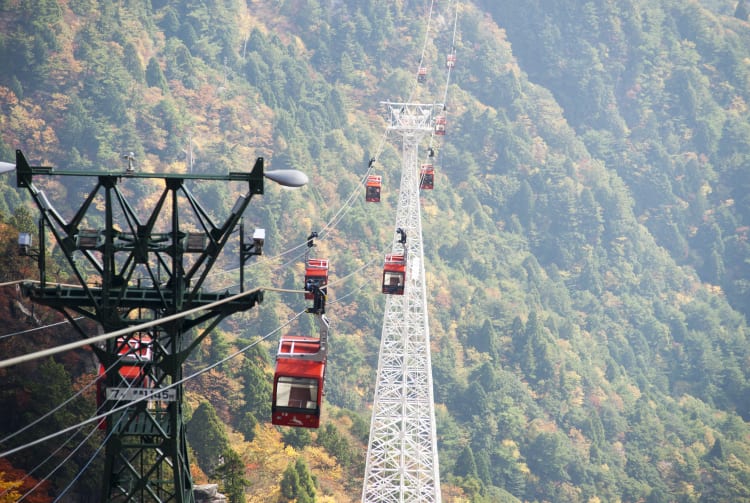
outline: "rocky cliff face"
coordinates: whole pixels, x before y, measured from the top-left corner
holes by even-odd
[[[218,484],[207,484],[205,485],[198,485],[194,486],[194,495],[196,503],[227,503],[227,498],[218,492]]]

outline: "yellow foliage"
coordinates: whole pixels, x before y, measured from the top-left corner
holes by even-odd
[[[330,500],[338,503],[349,501],[354,501],[352,495],[345,493],[342,489],[347,482],[349,476],[337,462],[334,458],[329,455],[324,449],[314,446],[309,446],[304,449],[302,456],[306,461],[311,471],[317,478],[319,493],[324,493],[334,499]],[[317,501],[322,501],[319,497]]]
[[[560,338],[562,339],[557,339],[555,342],[558,347],[562,350],[566,352],[571,352],[572,354],[572,346],[570,342],[570,341]],[[574,374],[578,375],[574,372],[570,372],[566,374],[572,375]],[[580,375],[578,380],[579,382],[580,380]]]
[[[424,217],[437,217],[439,210],[438,206],[430,201],[425,200],[422,205]]]
[[[20,500],[21,494],[14,489],[21,487],[24,481],[5,481],[5,472],[0,472],[0,503],[11,503]]]
[[[344,488],[350,477],[323,448],[316,446],[307,446],[300,452],[289,446],[283,446],[279,432],[271,425],[260,425],[256,431],[256,436],[252,442],[243,444],[239,449],[246,464],[248,477],[252,482],[252,491],[246,497],[247,503],[276,503],[279,499],[281,478],[286,467],[300,456],[304,459],[317,480],[318,486],[317,502],[338,503],[356,501],[356,495],[348,494]]]
[[[205,484],[209,482],[209,480],[207,476],[201,469],[197,464],[194,458],[190,464],[190,471],[191,477],[194,483],[199,484]]]
[[[555,422],[540,418],[538,418],[531,421],[529,431],[534,437],[543,432],[550,433],[554,433],[558,429]]]
[[[511,452],[513,459],[520,459],[520,451],[517,444],[514,440],[506,438],[502,442],[502,446]]]
[[[308,462],[308,465],[312,468],[319,468],[326,469],[339,468],[336,463],[336,460],[328,454],[326,450],[320,447],[314,446],[309,446],[304,449],[305,456]]]
[[[467,503],[470,501],[465,494],[462,488],[454,485],[442,484],[441,487],[442,496],[442,500],[448,503]]]
[[[584,394],[583,389],[580,385],[571,391],[569,397],[568,402],[570,406],[575,407],[582,407],[584,400]]]
[[[697,500],[698,495],[695,490],[695,486],[694,485],[684,481],[680,481],[678,484],[678,493],[685,496],[687,501],[692,501]]]

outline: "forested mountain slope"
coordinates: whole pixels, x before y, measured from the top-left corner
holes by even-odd
[[[750,308],[750,169],[750,84],[750,24],[736,15],[737,2],[564,0],[554,2],[385,0],[242,2],[238,1],[5,1],[0,12],[0,158],[11,161],[16,147],[36,162],[63,168],[100,169],[122,166],[122,152],[134,152],[140,170],[209,173],[245,169],[261,154],[272,168],[296,167],[308,173],[312,183],[297,192],[270,187],[245,218],[267,230],[267,255],[299,245],[312,230],[326,229],[315,251],[331,260],[334,278],[328,314],[334,322],[324,426],[319,433],[284,432],[283,443],[269,424],[270,376],[267,350],[244,356],[191,384],[192,415],[220,430],[245,479],[218,469],[214,453],[194,437],[196,479],[221,480],[224,490],[252,501],[275,501],[289,495],[290,481],[316,476],[318,501],[358,500],[383,307],[379,286],[381,255],[392,239],[400,160],[399,141],[390,141],[376,161],[386,185],[381,205],[365,204],[360,180],[384,136],[381,100],[443,100],[445,55],[452,50],[452,21],[457,11],[456,67],[447,90],[448,133],[437,145],[435,190],[424,194],[423,220],[442,484],[446,501],[699,502],[750,501],[750,348],[747,319]],[[195,369],[217,360],[255,336],[269,333],[303,306],[301,298],[269,293],[260,308],[231,319],[190,363]],[[24,387],[24,372],[68,372],[76,386],[94,375],[93,360],[86,353],[66,359],[62,370],[49,363],[3,373],[2,405],[11,404]],[[20,210],[29,200],[3,176],[0,206],[4,234],[33,226],[33,218]],[[253,269],[251,281],[261,286],[291,287],[302,281],[300,263],[281,268],[267,264]],[[78,206],[80,189],[51,182],[44,188],[61,208]],[[66,486],[93,452],[77,454],[54,479],[50,495]],[[231,193],[195,190],[215,210],[232,205]],[[50,447],[7,461],[27,472]],[[425,85],[415,86],[416,69],[423,51],[431,73]],[[2,276],[14,280],[28,273],[3,262]],[[32,348],[1,339],[3,354]],[[82,404],[69,420],[92,413]],[[312,328],[303,321],[290,329],[304,333]],[[82,482],[74,491],[82,495],[92,489]],[[351,193],[362,194],[347,208]]]

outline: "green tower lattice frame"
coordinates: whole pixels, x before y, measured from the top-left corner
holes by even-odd
[[[31,167],[20,150],[16,151],[17,187],[28,189],[40,212],[41,235],[50,231],[78,281],[78,285],[47,285],[44,268],[40,266],[40,283],[25,282],[23,290],[32,301],[59,310],[84,337],[89,336],[71,312],[97,322],[107,333],[208,305],[231,296],[229,292],[208,294],[201,289],[253,196],[263,194],[263,158],[257,159],[251,172],[233,172],[228,175],[203,175],[138,173],[131,169],[120,172],[59,171],[49,167]],[[101,395],[103,409],[126,406],[106,419],[106,453],[101,502],[165,502],[190,503],[194,502],[182,408],[182,367],[190,353],[226,316],[252,308],[263,299],[259,290],[191,316],[160,324],[146,332],[138,332],[106,342],[104,347],[92,347],[103,369]],[[67,221],[52,205],[44,192],[34,184],[34,177],[75,176],[97,181],[75,214]],[[247,183],[247,190],[237,200],[223,224],[217,226],[184,183],[189,180]],[[154,207],[138,209],[150,214],[141,219],[118,186],[124,182],[146,179],[162,179],[165,185]],[[165,387],[158,400],[135,400],[139,393],[153,393]],[[140,358],[136,348],[148,343],[149,358]],[[138,371],[135,377],[124,372],[124,362]]]

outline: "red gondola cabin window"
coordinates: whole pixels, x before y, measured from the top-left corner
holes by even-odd
[[[404,291],[406,267],[405,255],[398,255],[388,254],[386,256],[383,275],[382,293],[394,295],[403,295]]]
[[[423,164],[420,169],[420,188],[424,190],[432,190],[434,186],[434,168],[432,164]]]
[[[314,299],[314,293],[309,287],[314,285],[322,289],[328,284],[328,273],[329,267],[327,259],[308,259],[305,274],[305,299],[311,300]]]
[[[276,382],[276,396],[274,404],[277,408],[304,409],[304,412],[317,414],[318,406],[317,402],[318,386],[318,382],[316,379],[295,377],[291,376],[279,376]]]
[[[366,202],[380,202],[381,185],[382,177],[379,175],[368,175],[366,183]]]

